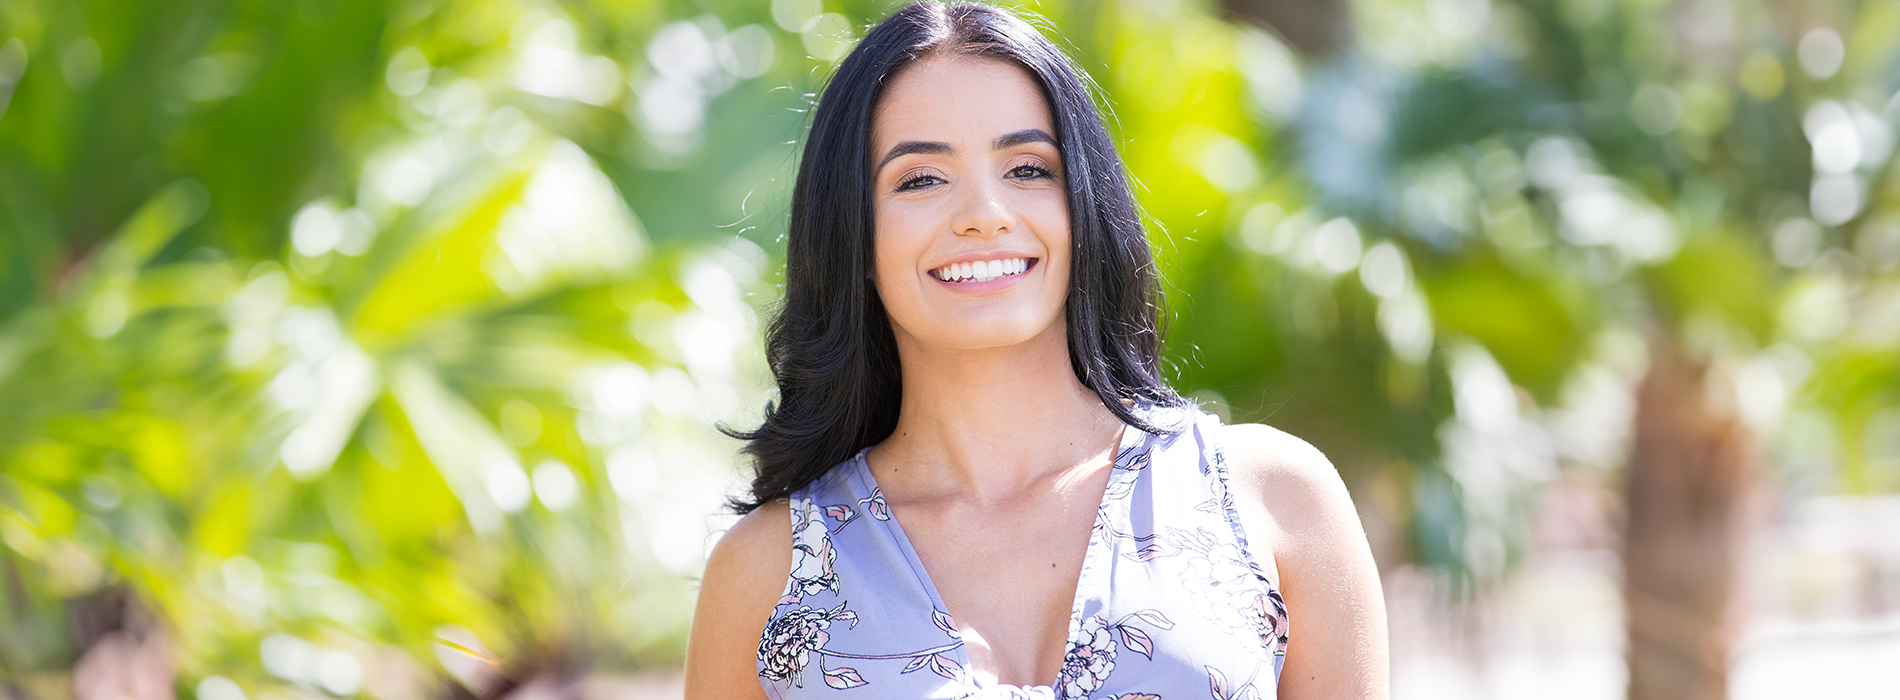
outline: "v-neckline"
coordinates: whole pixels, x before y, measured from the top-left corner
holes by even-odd
[[[1104,549],[1103,536],[1099,521],[1104,510],[1118,492],[1115,483],[1125,470],[1121,469],[1122,461],[1129,449],[1148,438],[1150,434],[1132,425],[1124,425],[1109,467],[1109,475],[1091,521],[1089,540],[1073,592],[1067,631],[1063,644],[1064,656],[1075,645],[1081,611],[1089,597],[1087,588],[1091,581],[1091,572],[1099,566],[1100,550]],[[954,622],[956,617],[946,604],[898,519],[895,511],[886,502],[885,507],[890,516],[888,520],[883,520],[919,584],[936,610],[944,613]],[[1060,698],[1061,671],[1059,666],[1057,678],[1050,684],[1015,686],[1008,684],[987,684],[979,681],[972,670],[967,646],[959,643],[954,651],[970,686],[978,690],[999,685],[1023,688],[1052,688]],[[854,459],[859,476],[871,497],[882,499],[881,490],[868,464],[868,447],[858,451]],[[963,639],[959,630],[956,635],[960,643]],[[1140,476],[1136,470],[1128,478]]]

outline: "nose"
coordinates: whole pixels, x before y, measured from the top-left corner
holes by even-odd
[[[1008,194],[1003,183],[979,180],[966,188],[961,208],[952,227],[959,235],[970,236],[993,237],[1012,230],[1017,224],[1016,212],[1008,200]]]

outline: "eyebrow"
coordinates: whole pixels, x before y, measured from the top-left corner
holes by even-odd
[[[879,163],[874,173],[881,171],[883,167],[891,161],[904,155],[917,154],[948,155],[956,152],[950,144],[944,142],[904,141],[894,146]],[[997,138],[993,143],[992,150],[1001,150],[1028,143],[1045,143],[1060,148],[1054,137],[1040,129],[1032,128],[1010,133]]]
[[[1046,143],[1059,149],[1059,145],[1053,136],[1039,129],[1032,128],[1011,133],[998,138],[993,145],[993,150],[1001,150],[1028,143]]]

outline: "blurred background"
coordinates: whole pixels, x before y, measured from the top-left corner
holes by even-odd
[[[0,0],[0,695],[8,699],[675,698],[698,572],[744,471],[718,424],[752,426],[772,392],[759,341],[779,289],[788,193],[814,94],[867,25],[896,8],[889,0],[172,0]],[[1052,0],[1021,5],[1093,75],[1138,188],[1170,299],[1167,369],[1175,385],[1231,420],[1268,422],[1319,445],[1345,476],[1368,528],[1389,598],[1396,698],[1893,698],[1900,688],[1900,170],[1900,0]]]

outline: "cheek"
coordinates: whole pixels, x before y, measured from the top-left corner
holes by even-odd
[[[1061,187],[1049,187],[1020,193],[1015,199],[1013,203],[1017,208],[1019,215],[1028,220],[1040,229],[1059,228],[1062,235],[1066,236],[1069,217],[1068,191]],[[1050,234],[1044,233],[1045,239]]]
[[[885,291],[881,285],[903,279],[912,269],[920,251],[916,250],[920,236],[916,233],[920,228],[917,212],[907,211],[903,208],[879,205],[873,210],[873,257],[869,277],[878,286],[881,294]]]
[[[1023,215],[1031,224],[1041,242],[1062,269],[1066,270],[1072,251],[1072,232],[1066,196],[1059,193],[1054,196],[1038,198],[1023,208]]]

